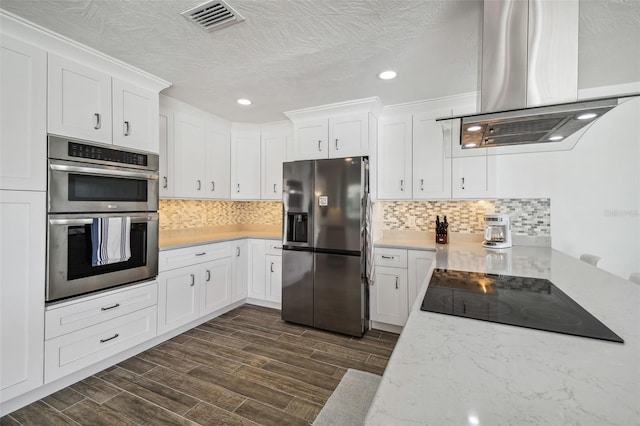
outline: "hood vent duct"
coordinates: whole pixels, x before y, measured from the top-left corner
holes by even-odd
[[[216,0],[205,2],[180,14],[201,28],[205,31],[210,32],[244,21],[244,18],[225,2],[221,0]]]
[[[437,121],[460,119],[460,143],[463,148],[474,148],[508,146],[533,143],[553,143],[564,139],[597,119],[618,104],[617,97],[577,102],[578,62],[578,0],[549,1],[545,0],[485,0],[483,10],[482,66],[481,85],[481,113],[454,117],[443,117]]]

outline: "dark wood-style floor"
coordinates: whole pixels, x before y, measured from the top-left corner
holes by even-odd
[[[382,375],[398,335],[379,331],[369,331],[363,338],[354,338],[286,323],[280,319],[280,311],[249,305],[244,305],[121,363],[1,418],[0,425],[182,425],[190,424],[213,425],[308,425],[313,421],[345,373],[348,367]]]

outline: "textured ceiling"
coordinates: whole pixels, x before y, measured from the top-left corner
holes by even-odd
[[[482,2],[478,1],[424,0],[227,0],[247,20],[213,33],[204,32],[182,17],[179,13],[203,2],[196,0],[0,0],[0,7],[38,24],[172,82],[173,86],[163,93],[233,121],[261,123],[282,120],[284,111],[379,95],[384,105],[388,105],[475,91],[478,87],[478,70]],[[616,1],[586,0],[581,3],[580,61],[590,71],[581,76],[581,88],[640,80],[640,0]],[[393,81],[379,81],[377,73],[386,69],[395,69],[399,76]],[[255,103],[247,108],[234,102],[241,97],[252,99]],[[606,59],[619,67],[603,74]]]

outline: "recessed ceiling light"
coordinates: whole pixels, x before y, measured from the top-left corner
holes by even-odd
[[[551,141],[558,141],[563,139],[565,137],[561,136],[557,135],[558,136],[553,136],[548,139]]]
[[[237,100],[237,103],[244,106],[247,106],[252,104],[252,101],[248,99],[244,99],[242,98]]]
[[[466,129],[468,131],[469,131],[473,132],[481,130],[482,128],[481,126],[475,125],[476,126],[471,126]]]
[[[580,120],[588,120],[596,117],[598,115],[594,113],[586,113],[576,117]]]
[[[378,77],[381,79],[385,80],[389,80],[394,78],[398,75],[397,74],[395,71],[389,70],[388,71],[384,71],[379,74]]]

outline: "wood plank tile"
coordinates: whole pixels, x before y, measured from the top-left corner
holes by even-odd
[[[237,349],[241,349],[247,345],[248,343],[239,339],[215,333],[199,327],[193,329],[186,332],[185,334],[191,337],[220,344]]]
[[[385,349],[392,351],[395,346],[395,342],[390,341],[372,337],[366,334],[360,338],[353,338],[353,342],[359,342],[368,346],[372,346]]]
[[[43,401],[59,411],[61,411],[72,405],[77,403],[86,397],[68,387],[43,398]]]
[[[213,342],[210,342],[197,339],[191,339],[193,340],[185,344],[203,352],[225,357],[230,360],[249,365],[259,367],[265,364],[269,361],[268,357],[265,357],[247,352],[244,350],[233,349],[223,345],[219,345]]]
[[[197,378],[204,381],[214,383],[236,393],[256,400],[280,409],[284,409],[289,403],[293,397],[290,395],[275,389],[245,379],[236,374],[230,375],[208,367],[201,366],[187,373],[189,376]]]
[[[145,400],[127,392],[123,392],[106,402],[104,406],[130,419],[139,424],[153,426],[165,425],[169,426],[176,425],[182,425],[189,426],[197,424]]]
[[[141,375],[149,371],[157,366],[156,364],[134,356],[118,364],[119,367],[124,368],[137,374]]]
[[[189,337],[184,334],[180,334],[170,339],[169,341],[171,341],[175,343],[182,344],[186,341],[190,339]]]
[[[71,384],[71,389],[93,400],[99,404],[101,404],[119,394],[121,390],[94,376],[89,377],[72,385]]]
[[[381,331],[380,334],[381,332],[380,340],[388,341],[392,342],[397,343],[399,336],[399,334],[392,333],[386,332]]]
[[[176,358],[181,359],[188,360],[199,364],[217,368],[228,373],[231,373],[238,368],[241,364],[238,362],[221,357],[214,354],[201,351],[193,347],[188,344],[180,345],[171,342],[167,342],[157,347],[158,350],[166,353]]]
[[[299,398],[294,398],[289,405],[285,410],[288,413],[292,415],[306,420],[310,422],[313,422],[321,410],[323,405],[316,404]]]
[[[382,332],[378,330],[370,329],[372,330],[367,330],[366,335],[370,336],[370,337],[378,339],[381,336]]]
[[[235,332],[235,329],[229,328],[224,327],[220,325],[223,321],[215,321],[214,320],[201,324],[199,327],[207,331],[216,332],[214,333],[230,336]]]
[[[336,388],[340,380],[328,375],[320,373],[278,361],[270,361],[262,367],[262,369],[314,385],[332,391]]]
[[[382,375],[384,371],[384,368],[369,364],[359,361],[320,351],[315,351],[311,356],[311,358],[337,366],[345,368],[351,368],[369,372],[380,375]]]
[[[244,351],[270,358],[292,365],[328,375],[333,375],[338,367],[332,365],[309,358],[290,351],[280,349],[275,347],[271,347],[257,344],[252,344],[243,349]]]
[[[389,360],[389,358],[383,357],[373,354],[371,354],[369,358],[366,362],[368,364],[375,365],[380,367],[385,368]]]
[[[296,344],[303,347],[312,348],[318,351],[322,351],[327,353],[336,355],[358,361],[365,362],[370,354],[358,350],[336,345],[335,344],[323,342],[308,338],[284,334],[278,339],[286,342]]]
[[[37,401],[11,413],[11,417],[18,422],[23,425],[54,426],[71,425],[78,426],[75,422],[68,417],[41,401]]]
[[[259,424],[267,426],[283,426],[287,425],[296,426],[308,426],[308,421],[304,419],[296,417],[282,411],[256,401],[248,399],[235,411],[235,413]]]
[[[275,338],[279,337],[283,333],[280,331],[271,329],[249,323],[245,323],[241,324],[235,321],[227,320],[220,320],[216,319],[216,327],[222,330],[226,330],[232,334],[238,331],[243,331],[269,338]]]
[[[309,338],[318,341],[325,342],[344,347],[368,353],[374,353],[381,356],[389,357],[395,345],[394,343],[372,338],[366,335],[360,338],[345,336],[329,332],[317,330],[306,330],[302,337]]]
[[[324,404],[331,394],[333,390],[328,390],[305,382],[287,377],[265,370],[246,366],[242,366],[235,372],[234,377],[241,377],[252,383],[260,384],[266,388],[275,389],[284,393],[298,397],[313,402],[320,404]]]
[[[131,426],[135,426],[138,424],[124,416],[122,416],[113,410],[105,406],[103,406],[89,399],[86,399],[70,407],[65,410],[63,413],[81,425],[96,426],[118,426],[122,425]]]
[[[215,383],[184,374],[179,373],[163,367],[159,367],[144,375],[145,377],[188,395],[229,411],[235,410],[246,398],[239,394],[223,387]]]
[[[119,368],[104,375],[102,379],[131,393],[148,401],[181,415],[187,412],[197,404],[198,400],[185,394],[151,380],[145,377],[137,375],[121,368]]]
[[[6,416],[0,417],[0,426],[21,426],[20,423],[9,415],[4,415]]]
[[[304,326],[297,325],[280,320],[271,322],[261,320],[250,317],[240,315],[233,319],[233,322],[240,324],[245,324],[257,326],[273,330],[296,335],[302,335],[306,329]]]
[[[201,425],[232,426],[255,426],[255,423],[242,417],[201,401],[197,406],[188,412],[185,417]]]
[[[237,332],[234,336],[245,341],[247,344],[258,344],[292,352],[300,356],[310,356],[313,351],[314,350],[296,343],[290,343],[283,339],[287,336],[293,338],[299,337],[286,334],[282,334],[281,338],[275,339],[267,338],[244,332]]]
[[[186,373],[192,369],[197,367],[199,364],[188,360],[180,359],[154,348],[153,348],[137,355],[137,357],[145,361],[153,363],[164,367],[169,368],[181,373]]]

